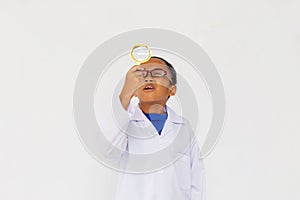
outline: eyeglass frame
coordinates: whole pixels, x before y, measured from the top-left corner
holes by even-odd
[[[154,68],[156,69],[149,70],[143,69],[139,69],[135,70],[135,72],[139,71],[140,72],[144,72],[145,70],[146,74],[145,76],[142,75],[144,78],[148,76],[149,72],[150,73],[152,78],[165,77],[167,77],[171,84],[172,84],[172,80],[167,76],[166,75],[168,74],[166,70],[159,68]],[[162,76],[153,76],[152,73],[154,70],[160,70],[164,72],[164,75]]]

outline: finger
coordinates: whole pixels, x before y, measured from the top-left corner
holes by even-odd
[[[143,77],[143,70],[140,70],[139,69],[135,70],[134,72],[131,72],[135,75],[133,76],[139,77]]]
[[[140,65],[135,65],[137,66],[134,66],[133,70],[136,71],[146,70],[146,68]]]
[[[133,72],[133,71],[137,71],[136,70],[141,68],[139,65],[135,65],[129,70]]]

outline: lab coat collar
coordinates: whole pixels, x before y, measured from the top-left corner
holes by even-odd
[[[183,124],[183,121],[181,116],[177,115],[175,111],[173,111],[170,107],[166,105],[165,108],[164,108],[168,115],[167,120],[168,121],[178,124]],[[147,117],[145,115],[140,108],[139,104],[137,104],[136,106],[135,104],[133,115],[132,113],[131,118],[130,120],[135,121],[149,121]]]

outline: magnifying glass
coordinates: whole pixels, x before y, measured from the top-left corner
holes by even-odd
[[[133,61],[137,64],[139,65],[148,61],[151,57],[151,51],[149,47],[145,44],[137,44],[133,46],[130,52],[130,56]]]

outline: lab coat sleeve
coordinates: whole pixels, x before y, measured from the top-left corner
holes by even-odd
[[[119,124],[122,130],[119,129],[119,127],[114,127],[114,129],[112,125],[108,132],[107,130],[106,137],[107,141],[108,141],[103,149],[104,156],[114,165],[118,165],[123,156],[128,150],[128,137],[124,132],[128,124],[128,121],[121,121],[123,122],[118,121]],[[129,104],[127,111],[124,110],[121,104],[122,103],[116,103],[115,106],[117,106],[116,110],[118,110],[118,114],[122,113],[123,114],[127,114],[130,116],[134,109],[132,103]],[[125,116],[124,119],[126,119]]]
[[[206,188],[205,171],[203,159],[200,156],[200,150],[197,142],[196,139],[195,139],[191,147],[191,178],[192,182],[191,189],[191,200],[206,200]]]

